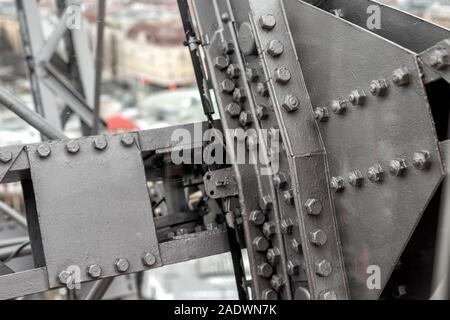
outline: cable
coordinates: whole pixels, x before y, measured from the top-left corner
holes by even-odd
[[[3,263],[7,263],[8,262],[18,255],[23,249],[29,245],[30,245],[30,241],[26,241],[21,245],[4,260]]]

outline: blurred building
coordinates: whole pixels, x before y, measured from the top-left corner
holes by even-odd
[[[445,2],[439,3],[435,3],[424,12],[424,18],[435,23],[450,29],[450,1],[448,1],[448,4],[443,3]]]

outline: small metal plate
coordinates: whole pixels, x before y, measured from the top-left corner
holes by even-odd
[[[209,172],[204,176],[205,187],[207,195],[214,199],[227,197],[238,196],[238,189],[235,177],[233,168],[228,168]]]
[[[52,153],[47,157],[41,157],[37,152],[39,145],[28,146],[31,175],[34,188],[39,222],[50,286],[54,287],[60,284],[58,280],[59,273],[69,267],[76,266],[81,269],[81,282],[91,280],[86,273],[88,265],[97,264],[103,269],[101,277],[118,276],[115,266],[116,259],[125,258],[129,261],[130,266],[127,272],[138,272],[146,269],[142,260],[144,253],[151,253],[157,258],[154,266],[159,266],[161,262],[143,164],[140,151],[135,142],[128,146],[121,142],[121,136],[105,137],[108,146],[103,150],[99,150],[94,147],[94,137],[77,140],[80,150],[73,155],[66,150],[66,142],[60,141],[47,143]]]

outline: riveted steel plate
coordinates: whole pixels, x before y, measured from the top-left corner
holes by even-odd
[[[35,195],[38,216],[50,286],[59,286],[58,277],[60,272],[71,266],[79,267],[81,271],[81,281],[91,280],[86,273],[87,266],[97,263],[102,269],[102,277],[118,275],[115,266],[116,259],[127,258],[130,266],[127,272],[138,272],[146,269],[142,260],[144,254],[150,252],[156,257],[155,267],[161,262],[146,182],[144,168],[140,151],[135,142],[128,146],[121,142],[121,136],[106,137],[107,145],[104,150],[97,150],[93,144],[95,137],[83,138],[75,141],[79,144],[79,152],[72,154],[66,151],[66,142],[61,141],[48,143],[52,153],[44,159],[36,152],[40,145],[33,145],[28,147],[31,174]]]
[[[345,191],[335,194],[334,199],[352,299],[370,299],[378,297],[382,290],[367,288],[368,266],[380,267],[382,288],[387,281],[423,212],[444,174],[436,135],[426,95],[418,69],[417,58],[414,53],[335,16],[303,2],[304,1],[284,1],[287,8],[286,12],[313,106],[329,108],[331,114],[328,122],[319,123],[328,156],[331,175],[345,177]],[[347,112],[339,115],[331,112],[331,100],[348,100],[351,91],[358,88],[363,89],[367,95],[366,103],[360,106],[349,105]],[[431,154],[432,164],[428,170],[417,170],[412,166],[413,153],[425,150]],[[397,177],[389,174],[389,162],[397,158],[404,158],[409,166],[405,176]],[[407,67],[410,72],[410,84],[401,86],[395,85],[392,80],[394,70]],[[383,183],[371,183],[367,178],[368,168],[378,163],[385,171]],[[389,86],[385,96],[372,96],[370,92],[371,81],[385,78]],[[362,187],[352,187],[348,182],[348,175],[355,170],[359,170],[365,178]]]

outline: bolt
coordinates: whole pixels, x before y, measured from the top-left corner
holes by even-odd
[[[267,222],[263,225],[262,229],[264,236],[269,239],[276,233],[276,226],[274,222]]]
[[[233,53],[235,48],[234,47],[233,43],[228,42],[224,41],[223,43],[222,41],[222,46],[223,52],[224,54],[229,55]]]
[[[215,58],[215,63],[214,61],[215,67],[219,70],[224,70],[228,67],[229,63],[229,59],[227,57],[223,56],[219,56]]]
[[[284,67],[280,67],[282,68],[276,68],[274,72],[274,77],[275,81],[281,84],[287,84],[291,79],[291,73],[288,68]]]
[[[233,93],[233,100],[238,103],[242,103],[245,102],[246,98],[247,98],[246,95],[244,88],[236,88]]]
[[[269,244],[268,240],[261,236],[257,236],[253,241],[253,246],[256,251],[261,252],[267,251]]]
[[[67,142],[66,147],[67,152],[73,154],[79,153],[80,147],[78,143],[78,142],[72,140],[72,141]]]
[[[388,84],[386,80],[384,79],[380,79],[382,80],[373,80],[370,85],[370,91],[373,96],[384,96],[386,93],[388,88]]]
[[[327,108],[326,108],[319,107],[315,109],[314,115],[316,120],[320,122],[327,122],[329,119],[329,112]]]
[[[270,56],[274,57],[278,57],[279,56],[283,53],[284,49],[284,47],[282,43],[278,40],[271,40],[267,48],[267,52],[268,52]]]
[[[403,86],[407,85],[410,81],[410,75],[411,77],[409,70],[406,68],[399,68],[395,70],[394,70],[392,79],[395,85],[399,86]]]
[[[284,285],[284,281],[281,275],[276,274],[274,275],[273,275],[270,282],[272,287],[276,292],[280,291],[280,290],[283,286]]]
[[[256,88],[257,92],[260,96],[267,97],[269,94],[268,88],[266,83],[260,82],[259,81]]]
[[[106,148],[108,144],[106,138],[102,136],[100,136],[95,138],[93,143],[95,148],[96,149],[101,151],[102,150],[106,149]]]
[[[401,176],[405,174],[407,169],[407,164],[405,160],[403,159],[395,159],[390,162],[390,166],[389,169],[390,173],[395,176]]]
[[[294,204],[294,194],[293,190],[283,191],[283,199],[286,204],[290,205]]]
[[[11,152],[7,151],[2,151],[4,152],[0,152],[0,162],[5,163],[5,164],[11,161],[13,156]]]
[[[266,14],[262,16],[261,17],[259,21],[262,29],[269,31],[273,29],[276,25],[276,21],[275,17],[271,14]]]
[[[413,164],[416,169],[420,170],[424,170],[430,167],[431,163],[431,156],[429,152],[427,151],[420,151],[422,152],[418,152],[414,153],[413,158]]]
[[[333,112],[336,114],[344,114],[347,110],[348,106],[348,102],[345,100],[333,100],[331,103],[331,107]]]
[[[230,17],[228,13],[223,13],[221,16],[221,20],[225,23],[229,22],[230,21]]]
[[[281,253],[279,249],[277,248],[269,248],[267,252],[266,257],[269,263],[273,266],[277,265],[279,262],[281,257]]]
[[[37,154],[38,152],[39,157],[44,158],[46,158],[50,156],[51,152],[50,146],[48,144],[44,143],[44,144],[39,145],[37,149]]]
[[[374,183],[381,182],[382,182],[384,178],[384,171],[380,164],[375,164],[374,166],[369,168],[367,174],[368,180]]]
[[[125,272],[129,269],[129,263],[127,259],[123,258],[120,258],[115,262],[115,266],[117,271],[122,273]]]
[[[264,289],[262,293],[262,300],[277,300],[277,294],[274,290],[270,289]]]
[[[328,277],[332,272],[332,267],[330,262],[324,259],[322,260],[320,260],[316,261],[315,266],[315,270],[316,274],[322,277]]]
[[[283,219],[281,222],[281,229],[282,233],[287,234],[291,234],[293,230],[294,223],[293,222],[290,218],[286,219]]]
[[[297,110],[298,109],[300,105],[300,101],[299,100],[296,96],[292,95],[288,95],[284,98],[282,106],[288,112],[292,112]]]
[[[447,49],[442,48],[440,49],[434,50],[430,57],[430,62],[433,67],[438,70],[442,69],[446,67],[450,64],[450,60],[449,53]]]
[[[248,67],[247,69],[246,67],[246,77],[248,81],[255,82],[257,80],[259,76],[257,70],[253,68]]]
[[[71,278],[72,275],[73,274],[66,270],[62,270],[64,271],[60,272],[59,276],[58,276],[60,283],[64,284],[68,284],[70,278]]]
[[[234,92],[235,86],[234,82],[229,79],[226,79],[222,81],[219,86],[222,93],[225,93],[230,94]]]
[[[262,225],[265,221],[265,216],[263,212],[259,210],[254,210],[256,211],[252,211],[249,216],[249,221],[258,226]]]
[[[291,247],[295,252],[300,253],[301,251],[301,243],[296,239],[292,239],[291,242]]]
[[[281,173],[276,174],[273,178],[273,180],[274,184],[277,189],[281,189],[285,187],[287,184],[287,179],[285,175],[286,174],[279,172]]]
[[[357,105],[364,105],[367,97],[363,89],[359,88],[353,90],[349,96],[349,100],[352,104]]]
[[[339,176],[337,177],[333,177],[331,180],[331,188],[336,192],[341,192],[343,191],[345,187],[345,183],[344,178],[343,178]]]
[[[256,108],[256,113],[257,117],[259,120],[263,120],[267,119],[269,115],[268,114],[267,107],[262,105],[257,105]]]
[[[337,300],[337,294],[332,290],[324,290],[326,291],[322,291],[319,295],[319,299],[322,300]]]
[[[360,187],[362,186],[364,182],[364,178],[361,172],[362,171],[356,170],[349,174],[348,180],[351,186],[352,185],[354,187]]]
[[[287,266],[287,271],[290,276],[295,276],[299,274],[300,270],[300,266],[297,264],[291,261],[288,261]]]
[[[240,105],[236,103],[230,103],[225,107],[225,111],[231,116],[229,117],[238,117],[240,114],[242,110]]]
[[[126,134],[121,137],[121,143],[125,146],[129,147],[133,145],[135,141],[134,136],[130,134]]]
[[[92,264],[94,265],[90,265],[87,270],[88,275],[92,278],[99,278],[101,275],[102,271],[101,267],[97,264]]]
[[[273,206],[273,202],[271,196],[267,195],[265,196],[264,196],[260,199],[260,203],[259,204],[262,210],[266,211],[264,212],[271,210]]]
[[[239,121],[242,127],[244,127],[252,123],[252,119],[251,114],[247,111],[243,111],[240,113],[239,120]]]
[[[234,64],[230,64],[227,69],[227,73],[228,77],[232,79],[236,79],[240,77],[241,72],[238,65]]]
[[[322,205],[318,200],[314,199],[308,199],[305,203],[305,207],[309,215],[318,216],[322,211]]]
[[[147,253],[142,257],[143,263],[144,265],[149,267],[153,266],[156,262],[156,257],[151,253]]]
[[[267,278],[269,278],[273,273],[273,269],[271,265],[265,262],[260,264],[257,267],[257,274],[262,277]]]
[[[319,247],[321,247],[325,245],[327,241],[327,235],[325,231],[320,229],[317,230],[310,233],[310,242],[315,245]]]

